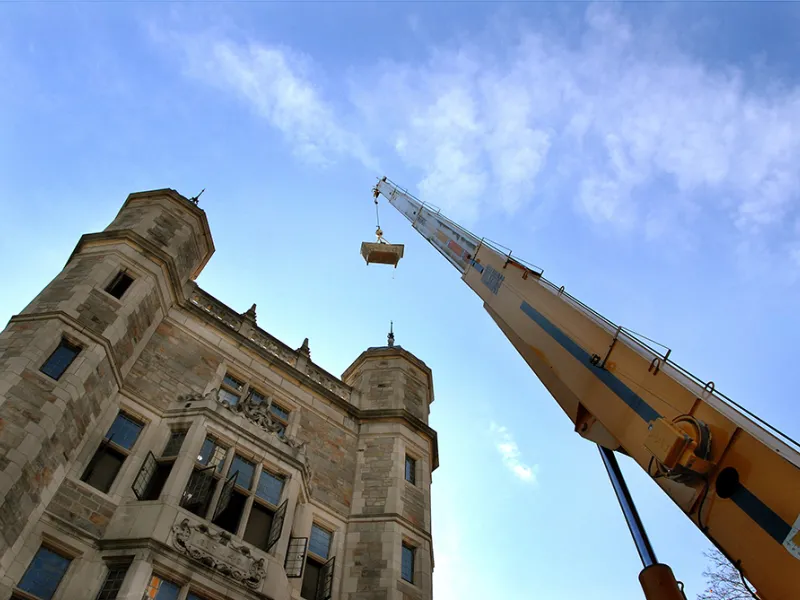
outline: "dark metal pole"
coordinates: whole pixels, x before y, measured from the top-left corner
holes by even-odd
[[[645,569],[658,562],[656,556],[640,518],[622,474],[614,452],[598,445],[598,448],[630,531]]]

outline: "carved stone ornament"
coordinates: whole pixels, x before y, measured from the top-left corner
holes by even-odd
[[[202,401],[216,398],[217,390],[212,390],[205,394],[205,395],[195,392],[178,396],[177,400],[180,402],[191,402]]]
[[[193,559],[243,584],[252,589],[258,589],[266,575],[265,562],[263,558],[256,559],[246,546],[240,546],[232,542],[230,534],[226,532],[215,532],[203,524],[191,524],[188,518],[172,526],[173,538],[173,545],[180,551],[186,554]]]

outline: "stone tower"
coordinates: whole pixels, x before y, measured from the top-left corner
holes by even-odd
[[[184,285],[200,271],[215,251],[204,212],[171,189],[131,194],[113,222],[101,233],[83,235],[63,270],[19,315],[14,316],[0,338],[0,546],[0,576],[8,570],[24,539],[26,528],[34,525],[59,487],[85,435],[101,413],[114,403],[123,381],[169,308],[185,299]],[[41,372],[39,367],[64,341],[79,353],[57,380]],[[133,280],[123,304],[104,290],[121,271],[127,273]]]
[[[343,576],[343,600],[403,600],[431,598],[433,561],[430,501],[431,472],[438,466],[438,454],[427,424],[430,404],[433,400],[432,377],[430,369],[411,353],[395,345],[391,332],[388,346],[369,349],[361,354],[343,374],[343,380],[358,391],[362,416],[358,442],[356,470],[351,519],[347,529],[346,570]]]
[[[0,600],[431,600],[433,559],[430,522],[431,473],[438,465],[436,433],[426,422],[433,397],[431,371],[416,357],[393,343],[363,352],[340,379],[313,362],[309,339],[290,347],[258,326],[255,303],[242,313],[225,305],[193,282],[215,250],[207,220],[197,203],[169,189],[131,194],[112,223],[103,232],[83,235],[61,273],[0,333]]]

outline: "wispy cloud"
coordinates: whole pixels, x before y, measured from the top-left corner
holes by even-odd
[[[385,75],[367,78],[371,88],[356,89],[356,102],[370,114],[384,115],[383,130],[389,129],[399,156],[423,172],[418,184],[423,195],[470,218],[491,207],[513,212],[538,197],[544,184],[556,183],[560,194],[581,214],[598,223],[628,230],[663,218],[663,193],[655,203],[650,189],[654,184],[692,202],[671,200],[680,218],[693,218],[696,203],[724,211],[730,223],[745,231],[780,224],[787,215],[796,213],[800,176],[794,166],[800,157],[800,91],[796,88],[748,89],[736,68],[711,69],[655,30],[637,30],[613,8],[595,5],[586,10],[584,31],[577,44],[551,32],[528,29],[508,53],[501,56],[469,42],[436,51],[426,64],[384,64],[377,69]]]
[[[490,429],[496,448],[500,455],[505,466],[519,479],[526,482],[536,483],[536,478],[538,470],[538,465],[529,465],[522,461],[521,453],[514,437],[508,429],[504,426],[499,425],[495,422],[491,422]]]
[[[765,247],[764,255],[800,270],[800,91],[777,80],[755,88],[740,67],[711,65],[681,47],[675,36],[653,24],[633,26],[618,7],[602,4],[588,7],[578,36],[519,22],[510,28],[502,49],[478,42],[474,35],[438,42],[422,62],[380,61],[354,70],[347,81],[330,71],[325,74],[307,55],[267,42],[235,42],[223,36],[175,36],[186,75],[234,94],[282,134],[298,157],[323,165],[349,156],[375,170],[377,159],[400,161],[418,175],[416,186],[420,195],[469,225],[490,210],[514,214],[528,206],[546,203],[572,212],[605,229],[652,239],[686,240],[703,235],[710,225],[727,230],[734,247]],[[412,27],[423,27],[412,18]]]
[[[353,157],[372,170],[378,169],[378,162],[370,153],[358,134],[344,126],[332,105],[315,82],[314,62],[304,55],[284,46],[250,42],[238,42],[215,34],[187,35],[182,33],[151,28],[151,33],[157,40],[168,41],[171,49],[178,49],[184,73],[189,77],[235,95],[271,126],[280,132],[294,153],[303,160],[319,165],[327,165],[344,157]]]

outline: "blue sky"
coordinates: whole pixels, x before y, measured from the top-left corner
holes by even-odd
[[[397,270],[363,265],[357,250],[375,231],[370,187],[384,173],[478,233],[502,242],[607,317],[670,346],[677,361],[797,438],[800,413],[791,391],[800,329],[795,313],[800,283],[800,69],[798,65],[800,6],[790,3],[503,4],[499,3],[185,3],[16,3],[0,5],[0,253],[0,321],[18,312],[61,268],[81,234],[106,227],[129,192],[169,186],[190,197],[206,187],[201,204],[208,214],[217,250],[198,283],[240,312],[257,302],[260,325],[292,346],[309,337],[314,361],[338,374],[367,346],[382,344],[391,318],[399,343],[431,365],[436,382],[430,423],[439,431],[441,467],[433,476],[436,599],[640,598],[638,559],[595,448],[573,433],[570,424],[450,266],[384,203],[381,220],[387,239],[406,244],[406,255]],[[671,565],[692,596],[701,590],[705,539],[643,473],[621,460],[659,558]]]

